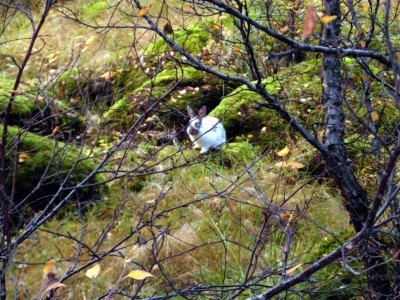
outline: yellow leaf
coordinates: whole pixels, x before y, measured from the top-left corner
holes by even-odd
[[[95,264],[92,268],[88,269],[85,275],[89,278],[91,278],[92,279],[97,277],[101,269],[100,266],[100,264]]]
[[[102,78],[106,80],[108,80],[112,79],[115,75],[115,73],[111,71],[108,71],[98,77]]]
[[[323,24],[327,24],[337,19],[337,16],[335,15],[331,16],[325,15],[321,17],[320,20]]]
[[[77,43],[75,44],[74,44],[72,48],[75,50],[76,50],[82,47],[83,43]]]
[[[239,52],[241,49],[237,46],[233,46],[232,48],[234,52]]]
[[[299,169],[304,168],[304,165],[300,163],[294,162],[288,162],[287,164],[288,168],[289,166],[294,169]]]
[[[81,52],[84,53],[91,48],[87,46],[85,46],[82,50]]]
[[[216,30],[220,30],[221,27],[217,24],[213,24],[213,28]]]
[[[18,157],[21,158],[26,158],[30,155],[26,152],[22,152],[20,153],[19,153]],[[46,265],[50,263],[52,262],[48,262]],[[55,264],[54,261],[53,263]]]
[[[54,272],[56,265],[57,264],[53,261],[50,261],[46,263],[43,268],[43,274],[46,275],[50,272]],[[22,158],[24,159],[29,155],[25,152],[19,154],[19,158]],[[24,154],[26,155],[23,155]]]
[[[377,112],[376,111],[372,111],[371,113],[371,117],[374,122],[378,121],[379,120],[379,116]]]
[[[279,162],[274,165],[276,167],[287,167],[287,163],[285,162]]]
[[[49,59],[48,63],[50,64],[58,60],[60,58],[56,56],[57,57],[54,57],[50,59]]]
[[[289,275],[292,273],[301,266],[302,266],[303,263],[300,263],[295,266],[291,268],[286,271],[286,274]]]
[[[34,87],[37,83],[37,80],[35,79],[29,79],[31,80],[27,80],[26,82],[30,87]]]
[[[62,287],[66,287],[66,285],[59,282],[56,282],[54,283],[49,286],[43,291],[42,295],[42,297],[44,293],[53,289]]]
[[[141,17],[148,13],[149,12],[149,8],[143,8],[139,11],[138,16]]]
[[[361,39],[359,43],[362,48],[365,48],[366,46],[366,41],[362,40]]]
[[[139,270],[132,270],[127,276],[133,279],[138,280],[142,280],[148,277],[154,277],[153,275],[145,271]]]
[[[363,5],[362,10],[364,13],[368,13],[369,9],[369,7],[368,6],[364,6]]]
[[[283,34],[285,34],[288,30],[289,32],[289,26],[287,25],[285,26],[278,31]]]
[[[18,154],[18,161],[19,163],[23,163],[29,155],[27,152],[22,152]],[[46,265],[52,263],[53,263],[55,267],[55,262],[48,262],[44,267],[43,272],[45,272]],[[49,270],[52,271],[52,270],[53,269]],[[46,274],[49,272],[45,273]]]
[[[92,36],[87,40],[86,39],[85,45],[89,47],[92,47],[100,41],[100,37],[97,33],[96,35]]]
[[[286,145],[284,149],[280,150],[277,154],[278,156],[283,157],[287,156],[290,150],[288,146]]]

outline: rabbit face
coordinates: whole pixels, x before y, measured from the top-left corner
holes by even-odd
[[[201,127],[201,119],[197,119],[196,117],[196,119],[192,121],[189,125],[188,130],[189,135],[195,136],[199,134],[199,131]]]

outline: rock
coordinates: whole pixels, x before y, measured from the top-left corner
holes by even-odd
[[[8,174],[6,182],[6,192],[9,196],[13,183],[14,173],[15,175],[15,185],[14,204],[21,204],[20,209],[27,206],[35,210],[43,209],[58,190],[64,179],[70,176],[65,184],[65,188],[72,187],[82,180],[94,169],[96,164],[93,157],[88,157],[84,150],[81,154],[75,147],[24,131],[15,127],[9,127],[6,151],[9,155],[7,157]],[[77,189],[76,197],[81,201],[89,200],[96,196],[98,188],[97,187]],[[88,183],[95,183],[105,179],[103,175],[96,175]],[[59,195],[60,199],[69,192],[65,191]],[[0,127],[0,134],[2,134],[4,128]]]

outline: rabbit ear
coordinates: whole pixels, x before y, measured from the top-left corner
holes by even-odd
[[[206,106],[203,106],[203,107],[199,109],[198,116],[199,119],[201,119],[205,117],[206,115],[207,110]]]
[[[194,118],[195,116],[194,112],[193,111],[190,107],[191,106],[187,105],[187,111],[190,117],[190,118]]]

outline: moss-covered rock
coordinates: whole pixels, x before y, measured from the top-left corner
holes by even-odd
[[[10,174],[7,179],[6,185],[7,193],[10,194],[14,176],[10,176],[15,173],[15,186],[14,203],[24,206],[28,205],[35,209],[43,208],[51,198],[58,190],[61,184],[66,188],[74,186],[88,175],[95,168],[95,162],[93,158],[86,155],[74,147],[60,142],[56,142],[47,138],[23,131],[14,127],[8,127],[7,149],[10,154],[7,158]],[[76,194],[81,200],[90,199],[95,195],[96,188],[86,188],[77,190]],[[96,175],[90,181],[91,184],[105,179],[100,175]],[[2,134],[4,128],[0,127],[0,133]],[[60,196],[61,197],[68,192],[63,192]],[[67,178],[66,182],[62,182]]]
[[[221,79],[190,67],[178,68],[169,64],[168,68],[163,70],[150,79],[146,80],[136,87],[133,91],[126,93],[124,98],[117,101],[112,105],[104,115],[104,120],[107,125],[120,130],[127,130],[132,124],[137,115],[145,112],[151,103],[157,99],[162,99],[158,108],[158,118],[159,122],[151,124],[146,130],[162,130],[166,127],[171,128],[184,127],[188,121],[186,110],[186,105],[191,105],[196,110],[205,104],[209,111],[214,108],[220,103],[222,95],[228,93],[234,89],[237,85],[223,85]],[[174,88],[173,92],[166,98],[162,98],[171,88]]]
[[[25,123],[29,120],[37,113],[44,108],[45,104],[43,101],[35,101],[36,97],[33,89],[28,85],[24,84],[20,84],[19,89],[12,105],[11,113],[10,124],[17,125]],[[4,117],[5,113],[5,109],[7,108],[9,102],[9,98],[14,85],[14,81],[2,79],[0,83],[0,117]]]
[[[71,108],[67,103],[49,95],[45,99],[41,94],[35,81],[31,80],[29,84],[25,83],[21,83],[18,90],[12,105],[9,121],[9,125],[23,126],[27,127],[29,131],[37,133],[41,135],[50,135],[53,131],[58,125],[60,134],[59,139],[69,139],[71,135],[77,134],[84,126],[83,119],[78,111]],[[8,106],[10,93],[15,82],[2,79],[0,86],[0,94],[4,96],[0,98],[0,117],[5,117],[5,110]]]
[[[209,38],[209,32],[197,25],[190,25],[185,29],[177,30],[173,33],[172,37],[177,44],[183,47],[190,53],[194,54],[199,53],[201,49],[205,46]],[[146,55],[158,55],[162,54],[168,50],[169,48],[167,44],[163,39],[159,39],[154,43],[148,46],[145,52]]]
[[[209,115],[219,118],[222,122],[227,132],[228,139],[230,138],[254,131],[261,132],[262,127],[268,127],[269,136],[265,136],[265,143],[275,140],[285,126],[274,111],[259,107],[256,102],[261,100],[260,96],[257,93],[250,91],[244,87],[239,87],[230,94],[225,97],[220,103]],[[267,88],[272,94],[277,94],[276,83],[271,80],[267,84]]]

